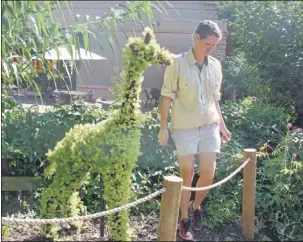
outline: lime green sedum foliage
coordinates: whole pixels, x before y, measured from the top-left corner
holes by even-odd
[[[168,51],[160,47],[156,42],[153,31],[147,27],[143,33],[143,38],[129,38],[123,51],[121,81],[117,87],[115,95],[122,105],[120,109],[115,111],[114,115],[106,120],[96,124],[75,125],[56,146],[52,151],[47,154],[50,163],[44,172],[48,176],[55,175],[52,184],[43,192],[41,200],[41,217],[48,218],[76,216],[84,212],[83,205],[79,197],[78,191],[82,184],[87,181],[89,172],[101,174],[104,184],[104,196],[109,209],[117,207],[128,203],[131,191],[131,175],[140,154],[140,141],[141,133],[140,128],[145,118],[140,110],[139,97],[144,70],[152,64],[163,64],[170,65],[171,57]],[[131,236],[128,223],[128,211],[126,210],[109,216],[109,228],[113,240],[130,240]],[[46,236],[54,238],[58,236],[59,225],[46,225],[44,229]],[[82,222],[76,222],[69,225],[80,228]]]

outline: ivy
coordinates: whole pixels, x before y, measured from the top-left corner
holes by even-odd
[[[95,124],[77,124],[67,132],[64,138],[58,142],[54,149],[46,153],[50,163],[45,170],[45,175],[49,177],[53,176],[53,181],[49,187],[42,192],[40,210],[42,218],[53,218],[59,215],[63,217],[75,216],[84,213],[84,207],[78,193],[79,189],[88,179],[89,172],[101,174],[104,184],[104,197],[109,209],[128,204],[132,186],[131,182],[132,172],[140,155],[141,127],[145,118],[140,110],[139,97],[144,70],[152,64],[163,64],[170,65],[171,57],[168,51],[161,47],[156,42],[153,31],[149,28],[145,28],[142,38],[129,38],[123,51],[121,81],[116,83],[116,91],[115,95],[122,106],[111,117]],[[126,210],[109,216],[109,226],[111,234],[113,240],[124,241],[131,238],[128,222],[128,211]],[[44,230],[46,236],[56,238],[60,229],[58,225],[45,225]],[[78,222],[70,225],[79,228],[82,223]]]

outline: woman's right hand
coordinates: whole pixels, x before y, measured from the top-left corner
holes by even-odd
[[[160,130],[158,136],[158,140],[160,145],[163,146],[167,146],[168,142],[169,135],[168,133],[168,129],[166,128],[160,128]]]

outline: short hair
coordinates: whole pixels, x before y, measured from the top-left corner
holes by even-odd
[[[222,38],[222,32],[219,27],[218,24],[212,21],[208,20],[205,20],[201,21],[195,30],[195,34],[199,34],[200,38],[203,39],[207,38],[207,37],[212,35],[215,36],[220,39]]]

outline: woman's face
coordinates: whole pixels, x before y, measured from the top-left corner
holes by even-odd
[[[219,38],[214,35],[210,35],[205,38],[201,39],[200,35],[199,34],[195,34],[194,37],[195,48],[201,52],[206,55],[210,55],[208,54],[211,53],[216,46],[219,40]]]

